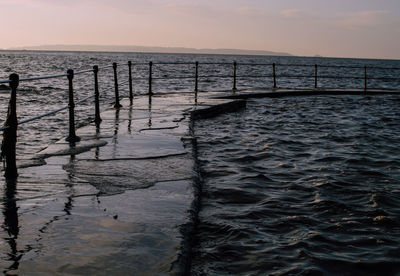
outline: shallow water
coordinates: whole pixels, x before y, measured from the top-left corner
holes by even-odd
[[[259,99],[249,101],[246,110],[212,119],[196,122],[196,132],[203,183],[199,224],[192,268],[192,275],[394,275],[400,272],[400,139],[398,133],[400,127],[399,96],[380,96],[374,97],[352,96],[314,96],[274,99]]]

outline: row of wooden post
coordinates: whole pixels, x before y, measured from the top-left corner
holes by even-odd
[[[233,92],[237,91],[237,85],[236,87],[237,79],[237,64],[235,61],[233,64],[233,86],[232,90]],[[277,87],[277,82],[276,65],[274,62],[272,65],[272,70],[273,88],[276,89]],[[318,66],[316,63],[314,66],[314,88],[317,89],[318,87]],[[368,90],[367,89],[367,66],[364,66],[364,91]],[[195,90],[197,93],[197,89],[198,69],[198,62],[196,62],[196,81]]]
[[[19,82],[19,78],[18,74],[11,74],[9,78],[10,82],[11,94],[5,126],[1,151],[1,156],[5,161],[5,176],[8,178],[12,178],[17,176],[16,156],[16,142],[18,123],[16,109],[16,93]],[[69,89],[69,102],[68,106],[69,110],[69,134],[65,141],[72,143],[80,141],[80,137],[77,136],[75,132],[75,110],[73,83],[74,75],[74,71],[70,68],[67,72],[67,76]],[[98,75],[99,69],[98,65],[93,67],[94,79],[95,113],[95,117],[94,122],[98,125],[101,121],[100,112]],[[119,101],[119,91],[117,69],[117,63],[113,63],[115,101],[114,108],[118,108],[122,107]],[[132,106],[133,98],[132,71],[132,62],[128,61],[129,75],[129,95],[130,103]],[[150,98],[153,95],[152,86],[153,63],[149,61],[148,94]],[[195,90],[194,88],[197,100],[199,72],[199,62],[195,62]],[[237,63],[233,62],[233,92],[237,91]],[[276,75],[276,64],[272,63],[272,68],[273,88],[277,88]],[[318,89],[318,66],[314,65],[314,88]],[[364,70],[364,89],[367,90],[367,68],[365,65]]]
[[[153,77],[152,78],[153,70],[153,62],[149,62],[149,66],[148,89],[148,95],[153,95],[152,85]],[[115,107],[118,107],[119,104],[118,99],[119,98],[118,89],[117,73],[116,72],[117,65],[115,62],[113,65],[114,70],[115,88],[115,93],[116,102]],[[195,77],[194,75],[195,82],[195,86],[194,90],[197,96],[198,91],[199,71],[199,62],[195,61]],[[233,85],[232,90],[233,92],[237,91],[237,63],[236,60],[233,64]],[[130,99],[132,104],[132,72],[131,68],[132,64],[129,60],[128,64],[129,66],[129,83]],[[277,87],[277,82],[276,65],[274,62],[272,65],[272,70],[273,88],[276,89]],[[314,88],[317,89],[318,87],[318,66],[316,63],[314,66]],[[368,67],[364,66],[364,90],[367,90],[367,68]]]
[[[16,147],[18,123],[16,105],[16,99],[17,89],[19,85],[19,74],[11,74],[9,78],[10,82],[11,94],[8,108],[7,117],[4,124],[5,130],[4,128],[3,139],[1,147],[1,157],[4,161],[5,167],[5,177],[8,179],[16,178],[18,176],[18,172],[16,162]],[[74,75],[74,70],[71,69],[67,70],[68,88],[69,102],[68,100],[69,118],[69,134],[65,141],[72,143],[80,141],[80,137],[76,135],[75,128],[75,108],[73,83]],[[95,111],[95,117],[94,122],[98,125],[102,120],[100,116],[99,91],[99,86],[98,77],[99,67],[93,65],[94,81]],[[119,101],[119,92],[117,70],[117,64],[113,62],[114,77],[115,99],[114,107],[118,108],[122,107]],[[128,62],[129,72],[129,93],[130,105],[133,101],[133,98],[131,61]]]

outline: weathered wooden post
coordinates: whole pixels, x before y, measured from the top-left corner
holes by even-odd
[[[198,69],[199,63],[197,60],[195,63],[195,92],[196,96],[198,92]]]
[[[99,94],[98,77],[98,72],[99,70],[97,65],[95,66],[93,66],[94,77],[95,101],[95,120],[94,120],[96,124],[99,124],[102,120],[100,116],[99,98]]]
[[[316,63],[314,66],[314,87],[316,90],[318,86],[317,83],[317,73],[318,67]]]
[[[151,60],[149,63],[149,81],[148,85],[149,83],[148,92],[149,96],[153,95],[152,88],[152,69],[153,63]]]
[[[273,66],[272,70],[273,68],[273,88],[277,88],[276,79],[276,65],[275,63],[272,64]]]
[[[132,62],[130,61],[128,61],[129,75],[129,93],[130,105],[132,105],[133,101],[133,94],[132,77]]]
[[[237,79],[237,63],[238,62],[234,61],[233,66],[233,87],[232,91],[233,93],[237,91],[236,83]]]
[[[122,106],[119,101],[119,92],[118,85],[117,68],[117,63],[114,62],[113,64],[114,76],[115,95],[115,101],[114,108],[118,108],[122,107]]]
[[[367,67],[365,64],[364,69],[364,90],[366,93],[367,89]]]
[[[11,92],[6,121],[5,121],[4,125],[7,129],[4,129],[3,140],[1,147],[1,158],[5,160],[5,175],[6,179],[12,179],[17,177],[18,175],[16,163],[16,152],[17,132],[18,124],[16,110],[16,94],[17,88],[19,84],[19,78],[18,74],[12,74],[9,76]]]
[[[74,110],[75,106],[73,96],[73,85],[74,71],[70,68],[67,72],[67,76],[69,83],[69,132],[69,136],[65,140],[71,143],[72,143],[80,141],[80,137],[76,136],[75,129]]]

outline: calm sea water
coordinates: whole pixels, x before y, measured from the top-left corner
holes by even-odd
[[[400,163],[399,159],[400,97],[395,95],[369,96],[319,96],[250,100],[245,111],[224,115],[215,119],[196,122],[195,134],[198,139],[198,152],[203,180],[199,224],[193,251],[192,275],[306,275],[310,274],[353,275],[394,275],[400,272]],[[255,64],[307,64],[311,67],[292,67],[277,66],[277,75],[314,75],[313,64],[343,66],[400,68],[400,61],[378,60],[245,56],[113,53],[31,52],[0,52],[0,79],[7,79],[9,74],[15,72],[25,77],[64,73],[70,68],[76,71],[90,69],[93,65],[110,66],[114,62],[119,63],[120,96],[128,96],[127,71],[127,60],[133,61],[134,91],[135,95],[147,93],[148,65],[141,63],[156,62],[199,62],[200,91],[229,90],[232,85],[232,62]],[[67,78],[21,83],[18,92],[18,115],[20,121],[67,105]],[[68,112],[61,113],[19,127],[18,159],[25,159],[49,144],[68,135]],[[194,78],[163,80],[157,78],[180,76],[194,77],[194,65],[175,65],[155,64],[153,91],[157,93],[180,92],[194,92]],[[238,66],[238,89],[272,88],[272,79],[268,77],[246,79],[239,76],[250,75],[271,75],[271,66]],[[113,104],[113,87],[112,68],[99,71],[102,109]],[[93,94],[93,75],[89,74],[75,76],[76,101]],[[319,79],[319,86],[330,88],[363,88],[363,79]],[[364,77],[364,70],[320,67],[319,75]],[[83,125],[93,118],[93,102],[88,101],[76,107],[77,125]],[[278,87],[313,87],[313,78],[278,78]],[[369,88],[400,89],[400,80],[369,80]],[[400,70],[369,69],[371,76],[388,78],[399,77]],[[4,121],[9,97],[8,91],[0,91],[0,119]],[[202,64],[226,61],[226,65]],[[225,78],[200,77],[218,75]]]

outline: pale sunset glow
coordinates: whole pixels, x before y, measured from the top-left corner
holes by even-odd
[[[2,16],[0,49],[29,46],[62,44],[71,45],[128,45],[174,47],[248,49],[290,53],[294,55],[311,56],[379,58],[400,59],[400,2],[395,0],[273,0],[85,0],[0,0],[0,9]]]

